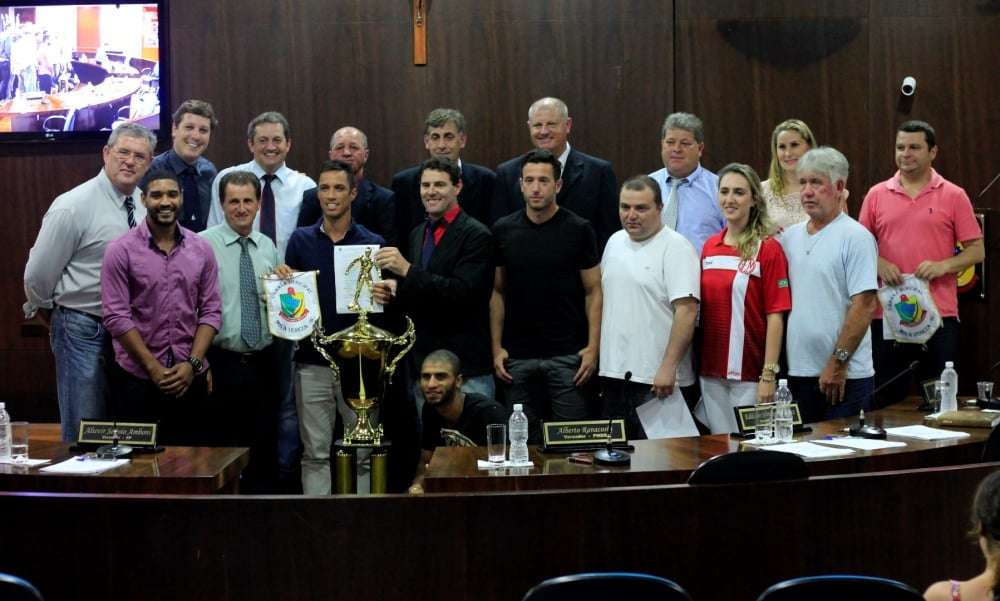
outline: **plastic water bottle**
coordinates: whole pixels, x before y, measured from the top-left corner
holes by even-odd
[[[510,448],[509,461],[513,464],[523,464],[529,462],[529,457],[527,445],[528,435],[528,419],[523,410],[522,404],[514,404],[513,408],[513,412],[509,420],[509,424],[508,429],[510,441]]]
[[[786,379],[780,379],[778,383],[778,388],[775,394],[776,409],[775,410],[775,439],[780,443],[791,442],[793,438],[793,415],[791,407],[792,396]]]
[[[942,398],[940,412],[950,411],[956,411],[958,408],[957,398],[958,384],[958,376],[957,372],[954,368],[954,363],[948,360],[945,364],[945,368],[942,372],[940,378],[944,385],[944,389],[942,393]]]
[[[11,420],[5,408],[5,403],[0,402],[0,462],[5,462],[11,460]]]

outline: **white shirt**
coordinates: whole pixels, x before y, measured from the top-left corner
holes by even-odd
[[[792,309],[788,319],[787,346],[790,376],[817,377],[834,351],[853,296],[859,293],[877,290],[877,246],[874,238],[863,226],[847,215],[842,213],[815,234],[809,234],[806,221],[791,226],[779,237],[788,261],[792,298]],[[870,328],[849,360],[847,377],[851,379],[866,378],[874,375],[871,350]]]
[[[275,173],[276,178],[272,181],[271,186],[275,200],[275,214],[276,244],[279,256],[283,260],[289,238],[296,228],[303,195],[305,191],[316,187],[316,183],[309,176],[291,169],[283,164]],[[267,172],[253,160],[244,164],[226,168],[219,172],[212,185],[212,201],[207,223],[207,228],[223,223],[225,219],[220,201],[218,187],[222,177],[228,172],[238,170],[251,172],[259,178],[262,190],[265,184],[263,177]],[[260,231],[260,213],[259,210],[252,227],[256,231]]]
[[[32,317],[39,308],[52,309],[55,304],[101,317],[101,269],[107,244],[129,231],[124,196],[114,186],[103,168],[97,176],[58,196],[45,214],[37,239],[29,254],[24,274],[24,287],[27,300],[23,307],[26,319]],[[141,199],[141,192],[136,188],[133,192],[135,222],[139,223],[146,217],[146,211]]]
[[[672,327],[674,311],[672,302],[684,298],[700,299],[700,263],[694,248],[685,237],[664,226],[659,233],[641,242],[634,242],[623,229],[609,237],[601,262],[603,305],[601,328],[600,376],[623,379],[626,371],[632,371],[632,381],[651,385],[664,357]],[[677,383],[682,386],[692,385],[695,381],[691,363],[691,349],[688,348],[677,369]]]

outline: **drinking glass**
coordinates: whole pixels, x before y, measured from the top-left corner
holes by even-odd
[[[760,444],[770,444],[775,442],[774,435],[774,416],[775,408],[774,404],[768,403],[757,405],[754,413],[755,423],[754,437]]]
[[[976,383],[978,391],[977,400],[983,403],[991,401],[993,397],[993,389],[994,383],[991,381],[981,381]]]
[[[492,464],[502,465],[505,461],[506,457],[506,424],[487,424],[487,455],[488,461]]]
[[[10,426],[11,432],[11,459],[13,463],[18,464],[26,463],[28,459],[29,439],[29,422],[11,422]]]

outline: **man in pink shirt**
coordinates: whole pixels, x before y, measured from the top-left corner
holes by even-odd
[[[970,200],[963,189],[945,179],[933,169],[932,163],[938,152],[933,128],[923,121],[906,121],[896,131],[895,160],[899,170],[891,178],[872,187],[864,200],[858,220],[875,236],[879,246],[878,273],[881,285],[894,286],[901,283],[904,274],[912,274],[928,282],[932,297],[943,319],[941,328],[923,345],[900,343],[884,338],[881,308],[877,309],[872,324],[874,359],[877,385],[899,373],[914,359],[921,361],[917,371],[918,381],[938,378],[947,360],[958,364],[959,329],[956,273],[984,259],[983,234],[974,214]],[[903,400],[912,378],[901,378],[883,393],[879,404],[883,406]],[[964,248],[958,253],[954,252],[958,242]]]
[[[206,423],[206,400],[211,388],[206,354],[221,323],[221,302],[218,281],[218,269],[212,248],[208,241],[178,224],[183,199],[177,175],[161,170],[151,175],[142,188],[147,217],[135,228],[108,245],[102,268],[102,297],[104,325],[114,340],[116,365],[112,371],[112,400],[116,419],[160,423],[159,440],[168,444],[204,445],[212,442]]]

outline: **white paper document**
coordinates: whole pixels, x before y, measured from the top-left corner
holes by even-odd
[[[334,262],[336,289],[336,310],[338,314],[356,313],[350,308],[354,303],[356,298],[359,306],[371,313],[383,313],[383,306],[372,301],[371,292],[373,285],[381,281],[381,272],[374,263],[374,255],[379,249],[379,245],[348,245],[334,247]],[[368,276],[358,277],[362,272],[364,266]]]
[[[26,459],[19,462],[14,460],[11,458],[6,458],[4,459],[0,459],[0,464],[8,464],[26,467],[35,467],[52,462],[48,459]]]
[[[840,437],[842,438],[824,439],[814,441],[826,445],[842,446],[862,450],[874,450],[903,447],[908,446],[904,442],[875,439],[868,439],[856,437]]]
[[[525,463],[516,463],[509,461],[499,464],[490,463],[488,460],[477,460],[477,469],[482,470],[506,468],[529,468],[534,467],[533,461],[529,461]]]
[[[770,450],[792,453],[807,458],[824,458],[844,456],[853,454],[855,451],[844,448],[832,448],[808,442],[796,442],[792,443],[775,444],[765,447]]]
[[[912,425],[900,427],[888,428],[885,431],[890,435],[927,441],[961,439],[971,435],[967,432],[948,430],[930,427],[922,425]]]
[[[638,416],[648,439],[654,439],[698,436],[699,432],[685,401],[681,395],[679,386],[675,386],[672,395],[662,399],[654,397],[636,408]]]
[[[126,459],[106,460],[86,458],[85,456],[80,456],[49,466],[40,469],[40,471],[49,473],[72,474],[98,474],[128,464],[130,460]]]

